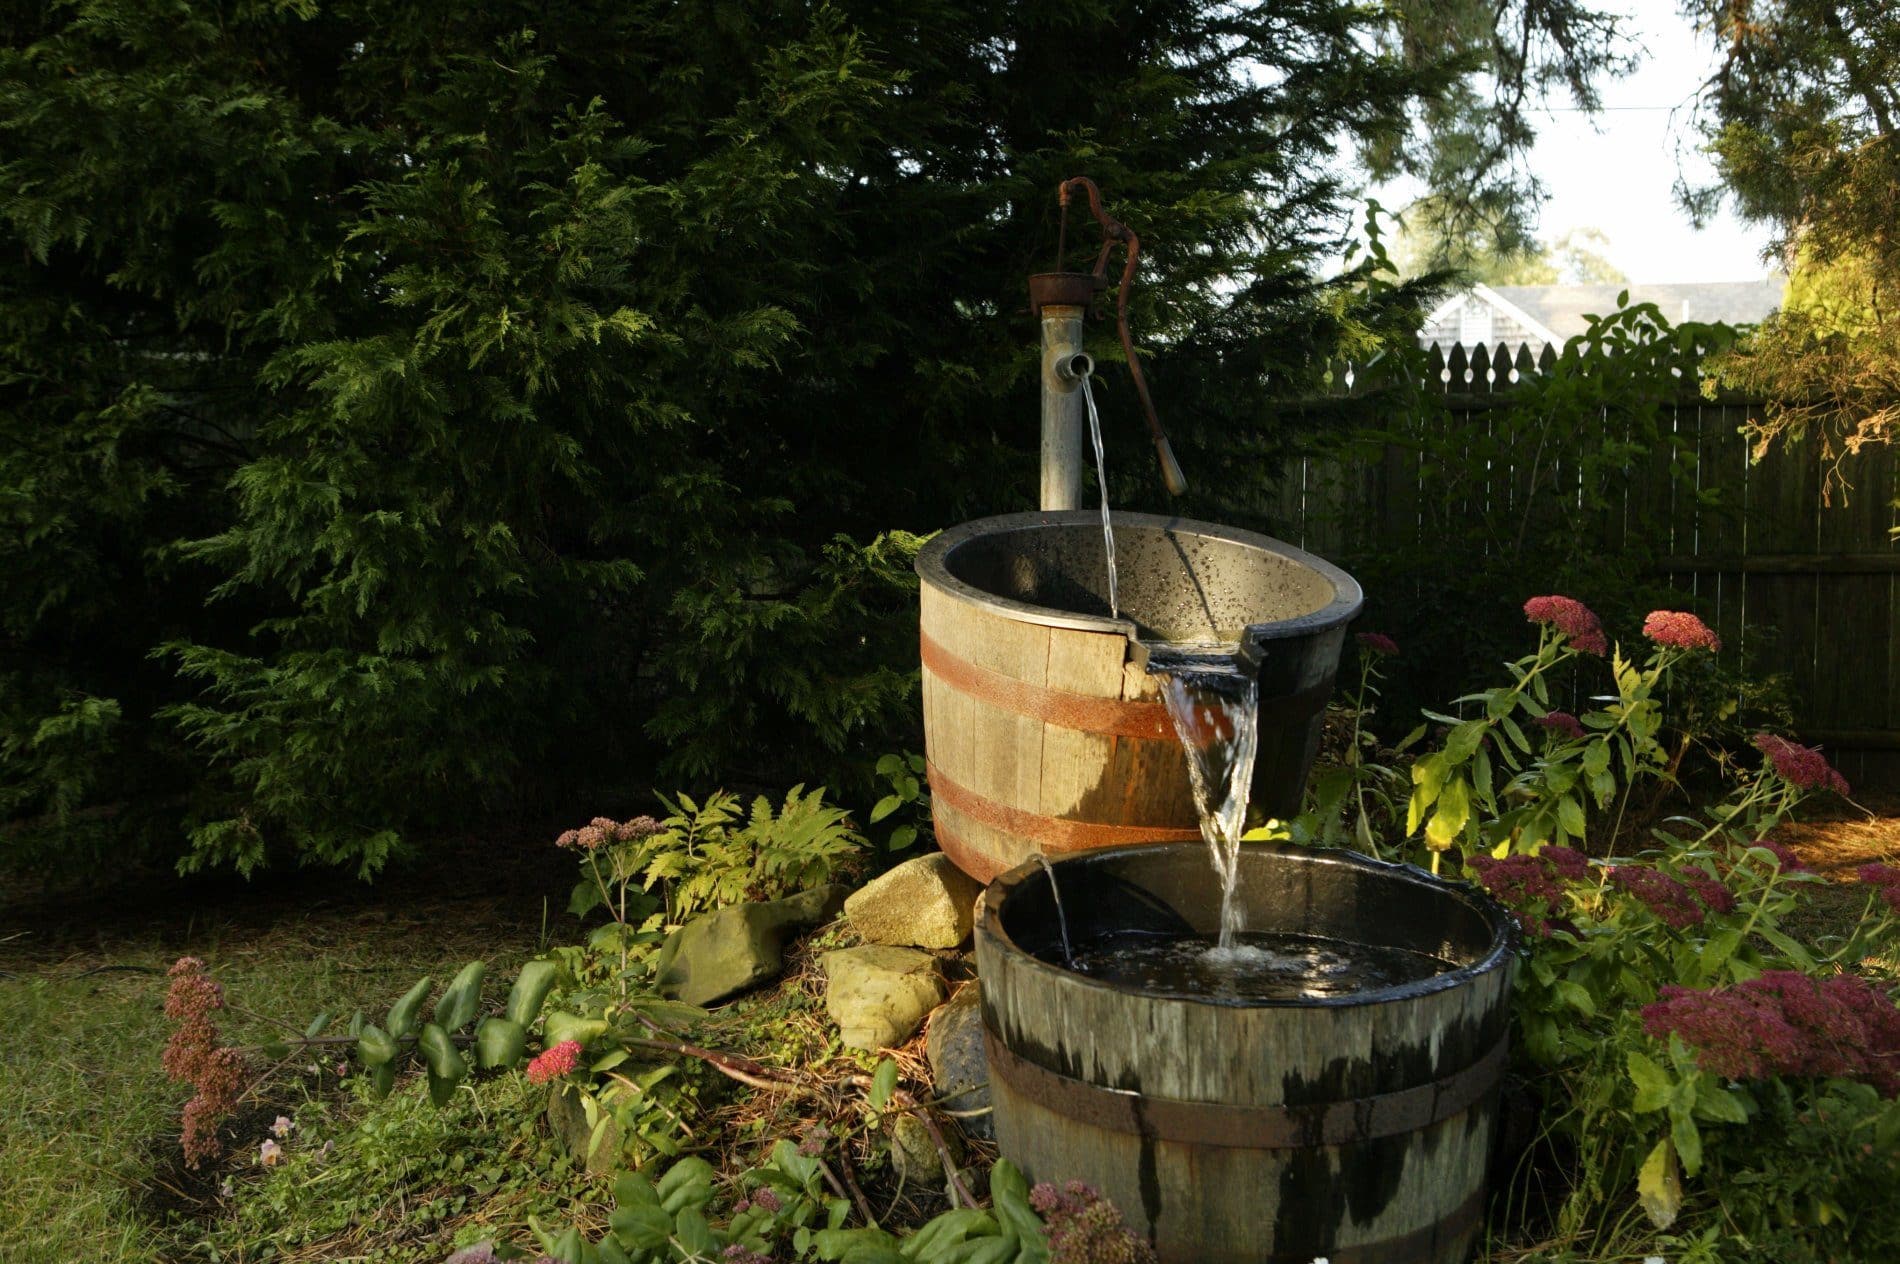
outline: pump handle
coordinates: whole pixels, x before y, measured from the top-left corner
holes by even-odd
[[[1164,483],[1170,495],[1180,495],[1188,489],[1186,479],[1159,422],[1131,336],[1127,318],[1128,302],[1141,247],[1138,236],[1105,210],[1098,186],[1090,178],[1077,176],[1065,180],[1057,187],[1060,212],[1056,270],[1061,271],[1066,250],[1067,218],[1072,189],[1079,188],[1086,192],[1091,213],[1103,231],[1103,242],[1092,271],[1099,284],[1106,285],[1106,267],[1111,250],[1118,241],[1124,246],[1125,258],[1117,295],[1117,328],[1124,352],[1159,459]]]

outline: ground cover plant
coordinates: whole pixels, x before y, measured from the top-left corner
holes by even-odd
[[[1686,745],[1708,739],[1676,674],[1702,665],[1720,646],[1714,632],[1686,611],[1651,611],[1629,656],[1588,606],[1563,595],[1530,598],[1522,614],[1539,632],[1536,651],[1507,665],[1507,683],[1466,695],[1413,731],[1386,757],[1361,723],[1377,704],[1376,682],[1403,652],[1390,636],[1362,635],[1360,686],[1339,767],[1316,780],[1321,799],[1305,817],[1269,832],[1308,838],[1405,839],[1385,851],[1478,880],[1516,912],[1525,948],[1513,1002],[1519,1067],[1539,1106],[1538,1138],[1520,1156],[1503,1214],[1493,1218],[1493,1249],[1510,1258],[1591,1260],[1652,1251],[1673,1260],[1719,1260],[1743,1251],[1788,1261],[1882,1258],[1900,1246],[1900,1015],[1891,996],[1900,978],[1900,870],[1879,861],[1862,866],[1851,908],[1820,936],[1790,934],[1817,879],[1777,836],[1806,799],[1851,790],[1820,752],[1762,731],[1742,750],[1712,748],[1724,789],[1692,811],[1662,812],[1653,791],[1673,784]]]
[[[815,790],[744,801],[723,795],[667,796],[658,815],[539,831],[542,872],[511,930],[422,904],[394,937],[351,921],[352,954],[199,947],[177,932],[133,958],[148,973],[89,976],[76,966],[17,970],[4,995],[9,1020],[30,1036],[10,1057],[53,1115],[7,1121],[0,1156],[35,1221],[0,1237],[8,1258],[62,1260],[79,1243],[106,1259],[479,1261],[493,1253],[564,1259],[1141,1259],[1114,1209],[1083,1189],[1025,1189],[934,1097],[918,1043],[874,1055],[843,1048],[825,1010],[816,957],[851,940],[843,925],[819,928],[789,949],[783,981],[709,1012],[667,1001],[654,984],[662,936],[714,907],[819,886],[889,855]],[[1661,611],[1620,638],[1581,603],[1549,596],[1525,606],[1536,643],[1497,686],[1473,692],[1389,746],[1379,689],[1406,664],[1403,643],[1367,633],[1305,816],[1272,828],[1315,844],[1364,845],[1486,883],[1517,912],[1525,931],[1515,1014],[1517,1136],[1499,1172],[1486,1252],[1491,1261],[1721,1260],[1757,1252],[1788,1262],[1862,1257],[1894,1240],[1897,1013],[1888,994],[1900,972],[1891,932],[1900,871],[1869,860],[1855,883],[1820,883],[1779,838],[1797,811],[1844,788],[1819,755],[1773,734],[1703,754],[1728,769],[1727,792],[1695,802],[1666,795],[1686,733],[1677,727],[1714,637],[1690,614]],[[215,1082],[163,1083],[167,1030],[186,1081],[206,1049],[243,1048],[247,1074],[234,1117],[212,1124],[189,1104]],[[101,1045],[86,988],[121,1006],[142,997],[144,1017]],[[59,1193],[77,1145],[111,1158],[85,1200]],[[209,965],[175,967],[165,945],[189,946]],[[93,1120],[69,1142],[50,1118]],[[220,1143],[189,1167],[183,1141]],[[96,1053],[110,1058],[105,1074],[78,1072]]]

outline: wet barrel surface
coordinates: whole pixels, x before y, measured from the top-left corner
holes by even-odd
[[[1068,968],[1049,877],[1033,862],[992,881],[981,902],[976,934],[998,1145],[1035,1180],[1082,1180],[1102,1190],[1168,1262],[1275,1264],[1453,1264],[1468,1259],[1480,1229],[1497,1094],[1508,1050],[1508,1000],[1514,957],[1509,916],[1479,890],[1346,852],[1244,844],[1238,885],[1250,930],[1274,945],[1359,946],[1341,956],[1389,964],[1356,989],[1317,972],[1311,989],[1276,989],[1271,999],[1223,993],[1187,969],[1156,981],[1096,977]],[[1053,865],[1074,946],[1130,935],[1159,944],[1217,929],[1220,891],[1202,844],[1100,850]]]
[[[984,882],[1038,851],[1051,855],[1135,843],[1199,838],[1184,756],[1145,662],[1147,642],[1248,642],[1259,649],[1260,751],[1253,783],[1254,804],[1271,815],[1295,812],[1315,753],[1348,622],[1360,609],[1361,591],[1349,575],[1321,559],[1266,536],[1191,520],[1123,513],[1114,514],[1120,618],[1110,616],[1106,557],[1099,516],[1091,510],[1009,515],[962,524],[939,535],[920,554],[920,645],[927,752],[938,841],[958,865]]]

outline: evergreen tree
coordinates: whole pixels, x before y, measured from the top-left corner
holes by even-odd
[[[1456,101],[1456,127],[1496,139],[1432,170],[1485,199],[1505,187],[1523,99],[1472,97],[1482,75],[1587,77],[1605,62],[1602,20],[1568,0],[1517,0],[1492,24],[1441,25],[1436,2],[1371,8],[1342,0],[836,3],[446,0],[96,0],[57,6],[0,2],[0,749],[0,811],[58,824],[91,803],[190,827],[190,862],[252,866],[279,852],[374,871],[408,830],[639,776],[657,747],[665,777],[821,772],[890,747],[914,725],[914,534],[1031,502],[1035,481],[1036,334],[1025,313],[1024,275],[1052,266],[1056,182],[1090,173],[1148,247],[1133,321],[1197,493],[1179,508],[1257,522],[1277,409],[1344,341],[1401,329],[1418,296],[1314,279],[1346,229],[1348,147],[1382,169],[1429,166],[1427,124]],[[1125,386],[1106,398],[1121,503],[1160,504]],[[1104,327],[1097,359],[1120,355]]]
[[[1775,226],[1782,255],[1791,261],[1789,296],[1782,309],[1712,367],[1723,384],[1770,399],[1756,432],[1759,443],[1814,432],[1830,457],[1872,442],[1891,442],[1900,429],[1900,318],[1895,315],[1894,290],[1900,282],[1900,147],[1894,129],[1900,114],[1900,11],[1878,0],[1700,1],[1689,10],[1713,35],[1723,58],[1704,95],[1704,126],[1721,181],[1710,188],[1684,190],[1690,209],[1706,217],[1728,196],[1747,219]]]

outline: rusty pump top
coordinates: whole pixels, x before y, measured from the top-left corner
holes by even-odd
[[[1103,240],[1091,273],[1054,271],[1029,277],[1031,312],[1042,321],[1044,345],[1043,402],[1043,509],[1062,509],[1078,507],[1081,463],[1081,415],[1077,387],[1094,367],[1080,347],[1081,317],[1099,314],[1097,295],[1108,287],[1107,264],[1117,243],[1125,249],[1117,293],[1116,316],[1119,337],[1156,451],[1167,490],[1175,496],[1186,491],[1186,480],[1158,419],[1128,326],[1127,304],[1140,257],[1139,236],[1106,211],[1098,186],[1088,177],[1072,177],[1057,186],[1060,211],[1056,266],[1060,270],[1066,249],[1068,211],[1073,191],[1085,192],[1091,213],[1103,232]]]

